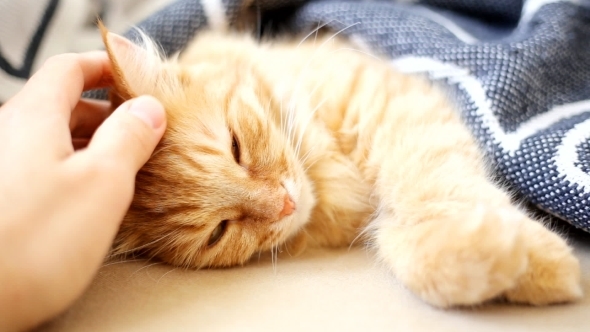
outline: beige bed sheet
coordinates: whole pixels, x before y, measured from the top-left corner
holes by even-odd
[[[590,297],[586,295],[583,300],[575,304],[539,308],[513,305],[489,305],[482,308],[466,310],[437,310],[423,303],[398,283],[361,248],[347,250],[326,250],[310,252],[299,257],[280,257],[274,265],[269,257],[263,257],[244,267],[216,270],[186,271],[159,264],[155,265],[141,261],[114,264],[103,267],[86,293],[68,312],[43,327],[41,331],[398,331],[503,331],[590,331]],[[590,295],[590,235],[575,233],[572,240],[582,264],[584,290]]]

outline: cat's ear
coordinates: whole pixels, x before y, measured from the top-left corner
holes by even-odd
[[[111,64],[113,78],[113,86],[111,92],[111,101],[114,107],[129,99],[145,94],[155,95],[155,91],[154,82],[158,82],[163,70],[163,61],[159,50],[155,43],[146,36],[142,34],[140,39],[141,45],[137,45],[126,38],[108,31],[108,29],[99,20],[98,25],[101,32],[104,45],[105,45]]]

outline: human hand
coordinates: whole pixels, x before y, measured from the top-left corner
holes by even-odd
[[[0,260],[0,330],[19,330],[33,327],[67,308],[85,289],[98,269],[107,252],[132,199],[136,173],[148,159],[164,132],[166,124],[165,114],[161,104],[151,97],[142,97],[126,102],[108,117],[108,105],[79,99],[84,90],[106,86],[110,76],[110,65],[105,52],[60,55],[51,59],[34,75],[20,92],[0,108]],[[89,145],[81,150],[74,149],[74,145],[80,146]]]

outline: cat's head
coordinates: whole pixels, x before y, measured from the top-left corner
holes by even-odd
[[[234,61],[214,61],[185,66],[163,60],[154,44],[144,37],[143,46],[138,46],[120,36],[108,32],[103,28],[103,38],[112,63],[114,82],[111,99],[115,106],[123,101],[145,94],[153,95],[164,104],[168,119],[168,128],[161,142],[151,158],[138,174],[134,200],[124,220],[114,245],[114,254],[133,254],[140,252],[176,265],[193,267],[228,266],[245,263],[254,253],[268,250],[295,237],[309,218],[314,202],[311,186],[286,136],[282,131],[271,111],[269,90],[251,69]]]

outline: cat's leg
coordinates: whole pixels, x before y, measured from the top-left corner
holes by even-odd
[[[470,134],[443,99],[431,99],[418,95],[409,95],[391,102],[372,139],[372,146],[367,165],[367,173],[375,182],[375,194],[379,198],[380,206],[376,217],[369,227],[378,256],[409,289],[431,304],[442,307],[478,304],[489,299],[505,295],[509,300],[537,304],[569,301],[580,297],[579,265],[565,241],[533,220],[512,204],[507,194],[489,181],[479,151]]]

